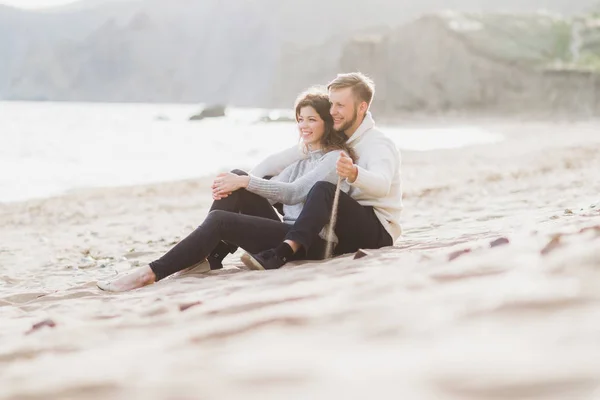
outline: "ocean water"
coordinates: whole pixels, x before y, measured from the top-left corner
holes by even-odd
[[[226,117],[191,122],[187,119],[201,108],[194,105],[164,104],[123,104],[24,102],[0,102],[0,202],[10,202],[62,194],[74,188],[123,186],[207,176],[236,167],[249,168],[270,154],[298,142],[295,123],[263,123],[257,121],[269,110],[257,109],[229,109]],[[423,151],[497,142],[503,139],[501,135],[472,126],[455,127],[444,129],[419,129],[388,126],[381,126],[401,150]]]

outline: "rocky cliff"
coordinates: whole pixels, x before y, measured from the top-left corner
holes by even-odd
[[[449,12],[428,15],[385,34],[368,36],[358,36],[347,42],[340,58],[340,70],[360,70],[372,76],[378,84],[378,91],[374,108],[387,113],[423,111],[432,112],[445,112],[459,110],[508,113],[529,112],[552,113],[561,112],[591,116],[600,114],[600,93],[598,85],[600,81],[600,19],[593,14],[572,18],[544,13],[528,14],[471,14]]]
[[[592,4],[595,0],[530,0],[526,6],[516,0],[507,0],[500,7],[495,0],[434,0],[403,2],[383,0],[328,0],[281,1],[277,0],[179,0],[175,2],[144,0],[71,8],[50,13],[25,12],[4,7],[0,8],[0,99],[33,99],[87,101],[139,101],[223,103],[246,106],[290,106],[298,91],[310,84],[325,83],[342,68],[351,65],[352,55],[352,37],[359,32],[370,40],[392,32],[424,12],[444,7],[478,11],[492,11],[499,8],[517,11],[531,11],[543,6],[566,12],[578,12]]]

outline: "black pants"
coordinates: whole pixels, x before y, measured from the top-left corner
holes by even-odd
[[[335,231],[339,241],[334,250],[334,254],[342,254],[354,252],[361,248],[366,249],[374,249],[392,245],[393,241],[390,235],[383,227],[372,207],[361,206],[358,202],[345,193],[340,191],[337,219]],[[310,252],[315,243],[319,238],[318,234],[330,220],[336,186],[328,182],[317,182],[310,191],[301,214],[284,239],[292,240],[300,244]]]
[[[220,241],[224,241],[234,246],[238,246],[251,253],[255,253],[278,246],[285,238],[292,225],[283,223],[269,202],[265,198],[240,188],[224,199],[214,201],[208,216],[200,226],[159,259],[149,264],[156,276],[156,280],[162,279],[174,273],[194,265],[202,261],[210,254]],[[304,257],[316,260],[322,256],[325,246],[324,241],[318,237],[310,253],[304,252],[298,254],[296,258]],[[244,171],[234,170],[237,175],[246,175]]]
[[[327,182],[317,182],[308,195],[302,212],[293,226],[280,221],[272,207],[266,199],[242,189],[235,192],[225,199],[215,201],[207,218],[199,227],[158,260],[149,264],[157,280],[194,265],[205,259],[221,240],[240,247],[253,254],[277,246],[286,239],[292,240],[302,245],[303,249],[295,258],[322,259],[324,254],[325,242],[318,234],[329,221],[335,193],[335,185]],[[372,208],[362,206],[348,195],[342,192],[339,197],[337,222],[335,229],[339,242],[333,254],[341,254],[354,252],[360,248],[372,249],[393,245],[392,240],[379,221]],[[240,212],[254,213],[250,215],[239,214]]]

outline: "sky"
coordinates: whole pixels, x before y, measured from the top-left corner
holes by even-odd
[[[35,9],[52,7],[59,6],[75,2],[78,0],[0,0],[0,4],[26,9]]]

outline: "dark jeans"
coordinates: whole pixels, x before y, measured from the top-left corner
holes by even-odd
[[[287,239],[295,241],[303,246],[303,251],[297,253],[295,258],[322,259],[324,255],[325,241],[319,237],[319,233],[329,221],[335,193],[335,185],[327,182],[317,182],[308,195],[302,212],[293,226],[280,221],[273,208],[266,199],[242,189],[235,192],[225,199],[215,201],[207,218],[199,227],[159,259],[149,264],[158,280],[203,261],[221,241],[238,246],[251,253],[255,253],[278,246],[282,242]],[[392,239],[379,221],[372,208],[362,206],[348,195],[341,191],[338,206],[338,215],[335,230],[339,242],[334,251],[336,255],[354,252],[361,248],[372,249],[393,245]],[[253,213],[250,215],[240,214],[240,212]]]
[[[335,232],[339,242],[333,251],[336,255],[355,252],[359,249],[374,249],[393,245],[392,239],[375,214],[373,207],[363,206],[344,192],[340,192]],[[297,242],[310,252],[312,247],[319,238],[319,233],[330,220],[336,186],[328,182],[317,182],[308,194],[303,210],[293,226],[286,235],[285,239]]]
[[[210,212],[204,222],[194,231],[159,259],[149,264],[156,276],[156,280],[162,279],[174,273],[194,265],[204,260],[215,248],[220,241],[224,241],[233,246],[238,246],[251,253],[255,253],[278,246],[285,238],[292,225],[283,223],[271,205],[265,198],[242,189],[234,192],[226,198],[213,202]],[[319,238],[313,246],[315,254],[300,253],[296,258],[303,256],[307,258],[319,258],[323,253],[325,245]],[[245,175],[243,171],[236,170],[232,172],[240,175]]]
[[[210,211],[220,210],[225,211],[266,218],[278,221],[280,221],[280,219],[273,207],[266,199],[256,194],[250,192],[244,189],[240,189],[232,193],[228,197],[213,202]],[[234,170],[231,172],[240,175],[248,175],[245,171],[239,170]]]

